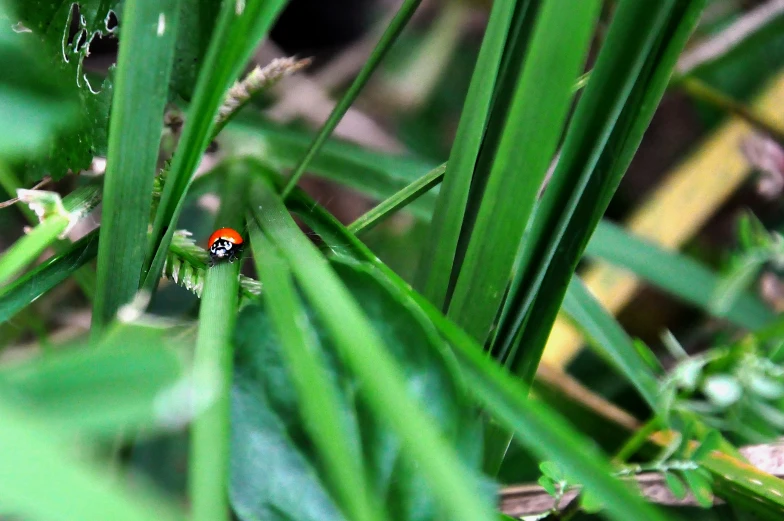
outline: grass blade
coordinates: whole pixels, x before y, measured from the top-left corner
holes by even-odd
[[[590,340],[593,347],[628,379],[646,401],[651,410],[655,411],[659,409],[659,385],[657,376],[647,361],[640,356],[631,339],[617,322],[593,297],[579,278],[574,277],[569,285],[563,305],[564,310]],[[655,356],[651,352],[651,359],[656,360]]]
[[[404,0],[399,10],[390,22],[370,56],[347,91],[336,105],[330,115],[313,141],[308,150],[292,172],[290,177],[282,192],[284,198],[289,194],[304,173],[313,158],[317,155],[321,148],[344,115],[355,100],[381,61],[413,15],[422,0]]]
[[[247,0],[223,2],[221,13],[211,40],[205,61],[202,66],[181,138],[173,159],[153,225],[152,237],[146,253],[143,288],[152,289],[157,285],[179,215],[182,210],[185,194],[192,180],[192,176],[211,138],[216,116],[227,91],[240,74],[259,42],[266,34],[286,4],[286,0]]]
[[[382,221],[420,197],[422,195],[430,190],[441,182],[446,168],[446,163],[444,163],[381,202],[377,206],[358,218],[348,226],[348,230],[354,234],[371,229]]]
[[[474,226],[449,307],[448,315],[481,342],[485,340],[502,303],[522,234],[533,210],[539,190],[555,150],[570,103],[573,85],[581,70],[599,12],[600,2],[590,1],[575,3],[568,0],[555,0],[542,5],[514,94],[512,103]]]
[[[96,256],[98,248],[98,230],[95,230],[73,244],[66,250],[52,257],[0,290],[0,323],[8,321],[17,313],[59,284],[78,271]]]
[[[357,451],[347,441],[351,438],[345,427],[339,414],[341,410],[337,389],[324,370],[325,362],[320,356],[320,348],[314,331],[308,325],[308,317],[294,286],[289,268],[276,248],[253,223],[250,228],[255,260],[260,279],[265,288],[264,295],[272,319],[275,324],[300,402],[303,420],[328,475],[332,491],[347,518],[356,521],[384,520],[380,510],[371,500],[365,470],[362,466]]]
[[[230,520],[228,493],[230,450],[230,390],[232,381],[233,351],[232,338],[237,317],[240,261],[231,263],[222,261],[208,269],[200,306],[197,342],[194,357],[194,371],[216,388],[217,394],[209,408],[196,418],[191,433],[188,483],[194,521],[226,521]],[[217,219],[218,227],[230,227],[240,231],[245,200],[246,179],[243,172],[235,168],[228,170],[223,192],[221,209]]]
[[[661,2],[656,4],[656,11],[645,9],[637,2],[632,0],[620,3],[592,77],[578,106],[550,186],[545,192],[522,256],[522,267],[511,290],[509,305],[514,311],[500,327],[495,347],[498,356],[503,356],[527,382],[533,378],[545,343],[564,293],[591,233],[600,219],[632,157],[663,93],[678,56],[696,23],[705,2]],[[519,345],[526,345],[524,354],[516,352]],[[623,92],[618,92],[619,85],[625,85]]]
[[[710,313],[714,310],[711,300],[722,280],[720,276],[698,262],[683,255],[665,250],[627,232],[622,228],[604,219],[598,225],[585,251],[586,256],[602,259],[616,266],[624,268],[652,284]],[[741,327],[752,330],[758,329],[771,322],[776,316],[760,299],[744,291],[725,312],[717,315]]]
[[[428,478],[434,492],[454,520],[488,520],[493,517],[490,508],[468,491],[474,490],[475,483],[457,457],[444,443],[418,405],[408,397],[400,369],[383,347],[382,343],[360,308],[313,245],[301,232],[271,188],[267,187],[256,190],[254,216],[264,231],[282,252],[306,295],[325,324],[346,364],[361,381],[368,402],[374,412],[391,426],[400,438],[405,453],[417,463],[421,472]]]
[[[509,0],[500,0],[493,3],[487,27],[470,85],[448,163],[448,173],[436,205],[431,223],[430,240],[426,241],[415,285],[430,299],[440,307],[444,305],[451,276],[476,160],[479,153],[488,119],[495,89],[497,71],[500,65],[516,2]]]
[[[93,309],[93,330],[99,330],[112,320],[119,308],[132,300],[139,287],[144,258],[153,188],[163,123],[163,114],[168,95],[169,78],[171,73],[181,0],[143,0],[125,5],[123,12],[122,37],[119,47],[111,114],[106,172],[103,193],[103,205],[97,271],[97,291]]]

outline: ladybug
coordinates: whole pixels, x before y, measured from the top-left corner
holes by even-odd
[[[240,255],[243,247],[243,238],[237,231],[231,228],[220,228],[213,233],[209,239],[209,251],[211,259],[210,265],[213,266],[218,262],[226,259],[232,262]]]

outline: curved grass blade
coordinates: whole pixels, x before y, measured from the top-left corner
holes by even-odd
[[[98,249],[98,230],[94,230],[61,253],[54,256],[0,290],[0,323],[10,320],[13,316],[47,292],[68,278],[96,256]]]
[[[94,302],[92,328],[97,331],[112,320],[120,306],[130,302],[138,290],[143,266],[153,186],[163,125],[163,114],[168,95],[169,78],[171,73],[179,18],[180,0],[142,0],[124,5],[123,12],[122,34],[114,83],[106,171],[103,193],[103,205],[97,271],[96,297]]]
[[[477,521],[492,519],[491,508],[469,491],[475,490],[475,480],[442,440],[430,421],[415,402],[408,397],[400,369],[384,348],[382,343],[360,308],[310,241],[304,236],[270,186],[261,185],[254,193],[254,216],[263,230],[283,254],[306,295],[335,341],[335,345],[346,364],[360,380],[365,391],[364,395],[375,414],[386,421],[399,436],[405,453],[415,461],[452,519]]]
[[[270,315],[280,338],[287,364],[299,398],[303,420],[325,469],[332,492],[347,518],[354,521],[384,520],[385,516],[372,499],[366,473],[355,447],[347,441],[351,439],[340,415],[341,406],[338,396],[338,390],[324,369],[326,363],[321,355],[316,334],[309,325],[309,319],[292,281],[290,270],[275,246],[254,223],[250,226],[251,241],[259,277],[265,288],[264,295]]]
[[[602,259],[616,266],[624,268],[652,284],[710,313],[713,309],[710,300],[722,280],[720,276],[698,262],[681,254],[665,250],[627,232],[623,228],[603,219],[598,225],[585,250],[587,256]],[[725,312],[717,315],[741,327],[752,330],[758,329],[772,322],[776,316],[760,299],[744,291]]]
[[[313,158],[317,155],[321,148],[344,115],[355,100],[377,67],[408,22],[422,0],[405,0],[398,11],[390,22],[370,56],[347,91],[336,105],[310,146],[307,152],[293,170],[289,179],[282,192],[284,198],[289,194],[304,173]]]
[[[180,212],[195,169],[211,138],[216,116],[227,91],[240,74],[258,44],[266,34],[286,4],[286,0],[256,0],[230,1],[224,2],[206,57],[201,69],[188,115],[179,144],[175,152],[153,225],[152,236],[146,252],[143,288],[150,290],[157,285]]]

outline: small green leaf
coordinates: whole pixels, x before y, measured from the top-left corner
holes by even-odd
[[[676,473],[668,471],[664,471],[663,475],[667,486],[675,498],[681,500],[685,498],[687,493],[686,486]]]
[[[720,432],[716,430],[710,430],[707,435],[703,437],[698,448],[694,450],[691,456],[692,461],[701,462],[705,457],[713,451],[719,449],[722,443],[722,436]]]
[[[539,466],[540,471],[548,478],[555,482],[560,482],[564,480],[564,475],[562,469],[556,464],[547,460],[546,462],[542,462]]]
[[[683,470],[681,473],[698,504],[704,508],[709,508],[713,506],[713,492],[709,480],[702,475],[698,470]]]
[[[545,475],[540,477],[537,482],[548,494],[554,497],[556,496],[556,485],[554,481],[550,478]]]

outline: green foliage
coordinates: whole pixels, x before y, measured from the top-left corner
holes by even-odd
[[[486,520],[496,518],[498,483],[491,481],[513,438],[529,459],[512,476],[530,475],[559,502],[567,491],[580,490],[567,516],[580,511],[617,520],[665,518],[621,479],[656,471],[676,498],[690,494],[704,508],[718,498],[770,520],[784,509],[784,485],[741,462],[731,442],[768,441],[784,430],[782,325],[747,288],[763,267],[777,275],[781,268],[781,237],[748,220],[741,225],[741,248],[725,281],[696,262],[645,243],[600,220],[638,145],[705,2],[615,2],[559,0],[499,0],[494,2],[447,163],[438,166],[431,158],[378,153],[328,137],[399,38],[420,1],[404,1],[322,128],[314,134],[245,113],[238,121],[224,102],[287,3],[283,0],[80,2],[77,20],[73,2],[34,0],[1,6],[0,59],[8,68],[0,87],[0,185],[27,206],[25,217],[42,221],[0,254],[0,327],[26,341],[36,336],[38,349],[11,347],[0,360],[0,514],[30,519],[252,521],[267,519],[379,521]],[[669,339],[677,364],[666,373],[650,348],[629,336],[573,274],[585,249],[752,333],[691,357]],[[557,389],[528,398],[546,336],[562,306],[596,350],[647,405],[648,421],[611,460],[604,454],[632,430],[626,417],[621,425],[600,397]],[[423,249],[408,235],[401,255],[423,253],[414,288],[356,237],[402,209],[432,223]],[[347,228],[295,185],[307,170],[384,201]],[[141,444],[165,438],[176,448],[187,445],[187,464],[166,458],[146,463],[149,471],[187,474],[185,497],[166,498],[132,467]],[[201,238],[225,225],[241,232],[247,245],[239,262],[211,264]],[[23,188],[11,164],[28,186],[47,172],[56,180],[85,168],[96,155],[108,155],[102,182],[65,180],[55,187],[79,186],[68,195]],[[91,41],[110,34],[119,37],[119,60],[104,79],[84,72]],[[63,235],[102,201],[100,228],[70,245]],[[213,139],[220,149],[219,165],[197,180],[194,173]],[[198,309],[180,309],[171,302],[189,294],[172,284],[157,290],[161,274],[199,297]],[[184,128],[163,127],[165,106],[184,100]],[[81,281],[89,300],[70,299],[66,279],[86,272]],[[87,307],[94,325],[88,340],[70,310]],[[651,456],[650,435],[661,427],[672,440]],[[207,195],[221,196],[217,217],[206,216]],[[592,72],[581,76],[589,48],[596,49]],[[62,348],[53,331],[81,335]],[[92,261],[97,257],[97,288],[91,300]],[[243,97],[243,111],[253,111],[253,92]],[[51,246],[55,254],[34,265]]]

